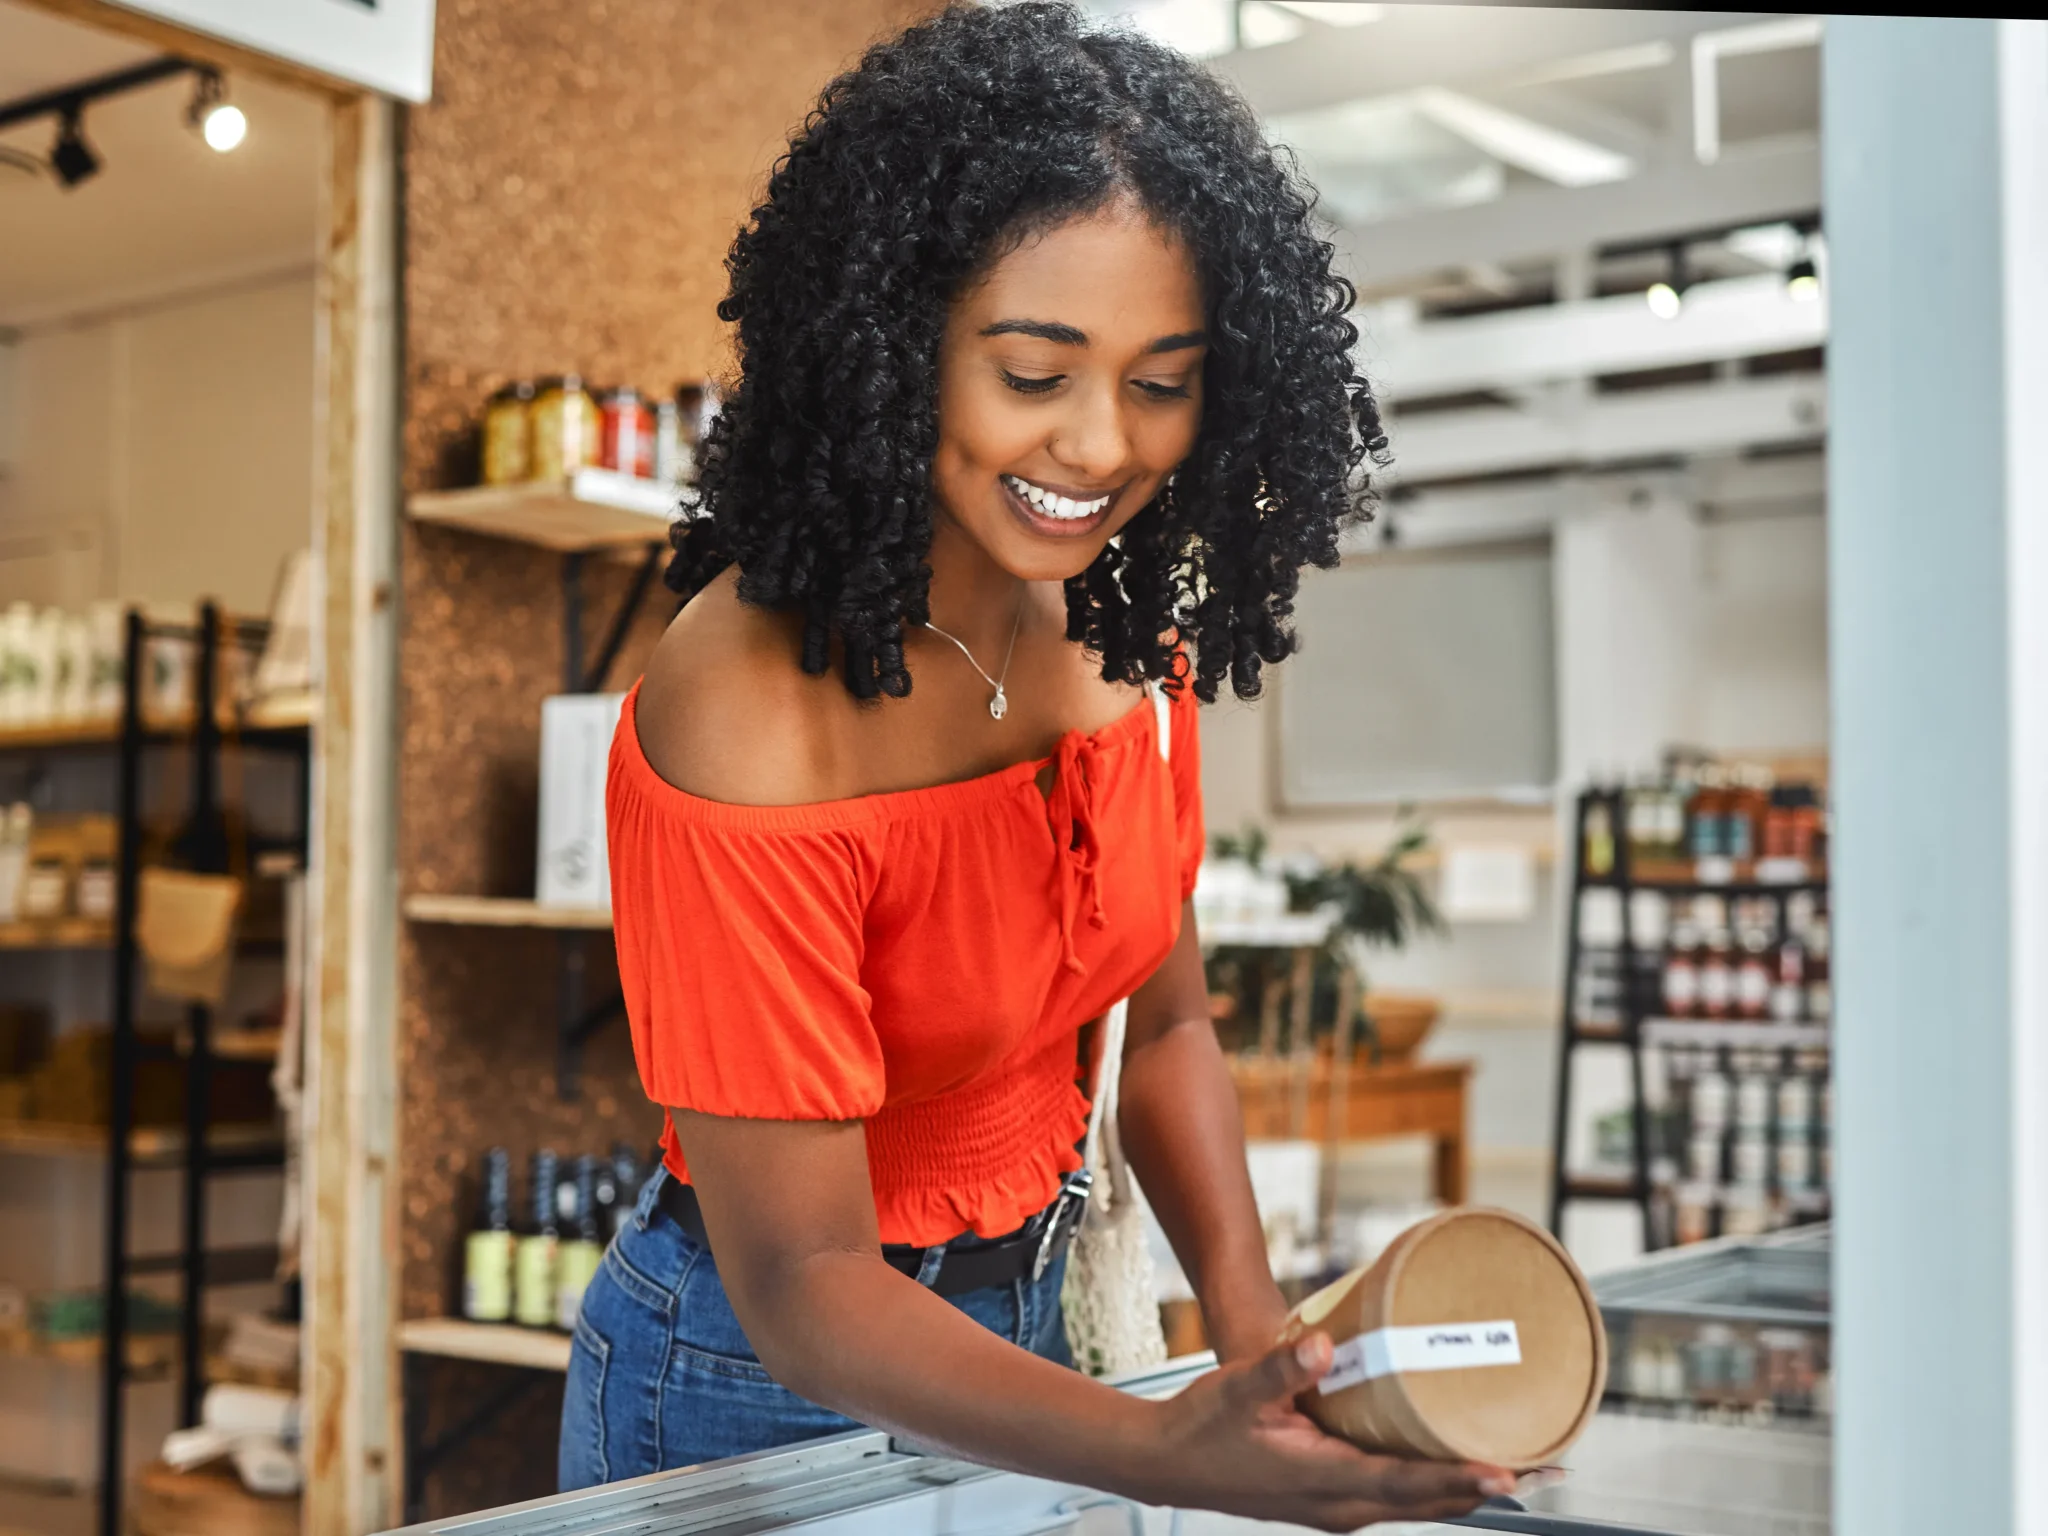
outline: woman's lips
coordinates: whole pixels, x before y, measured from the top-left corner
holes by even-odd
[[[1117,498],[1117,492],[1113,491],[1093,499],[1093,510],[1073,513],[1065,509],[1088,507],[1092,503],[1055,495],[1016,476],[1004,475],[999,477],[1002,493],[1011,510],[1036,534],[1043,537],[1066,538],[1086,535],[1096,529],[1108,516]]]

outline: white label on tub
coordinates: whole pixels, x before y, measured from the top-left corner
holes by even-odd
[[[1520,1364],[1521,1357],[1517,1327],[1512,1320],[1381,1328],[1352,1338],[1335,1347],[1331,1371],[1319,1383],[1318,1391],[1327,1395],[1388,1374]]]

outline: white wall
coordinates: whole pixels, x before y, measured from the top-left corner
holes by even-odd
[[[0,478],[0,603],[18,599],[75,609],[103,597],[182,607],[209,595],[242,612],[266,612],[280,561],[309,541],[313,471],[314,290],[309,272],[295,271],[204,296],[34,326],[11,346],[13,421],[0,440],[12,443],[13,462]]]

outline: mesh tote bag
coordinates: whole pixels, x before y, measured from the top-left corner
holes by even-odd
[[[1117,1003],[1106,1017],[1083,1157],[1086,1209],[1070,1248],[1061,1299],[1066,1335],[1077,1367],[1092,1377],[1114,1376],[1160,1364],[1168,1357],[1155,1292],[1154,1271],[1135,1182],[1123,1157],[1117,1130],[1117,1104],[1129,999]],[[1170,704],[1165,692],[1151,685],[1160,756],[1170,756]]]

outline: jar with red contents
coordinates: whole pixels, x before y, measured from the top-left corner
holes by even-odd
[[[631,388],[620,388],[605,393],[600,400],[601,426],[600,462],[603,467],[639,478],[652,478],[654,471],[654,412],[639,392]]]

